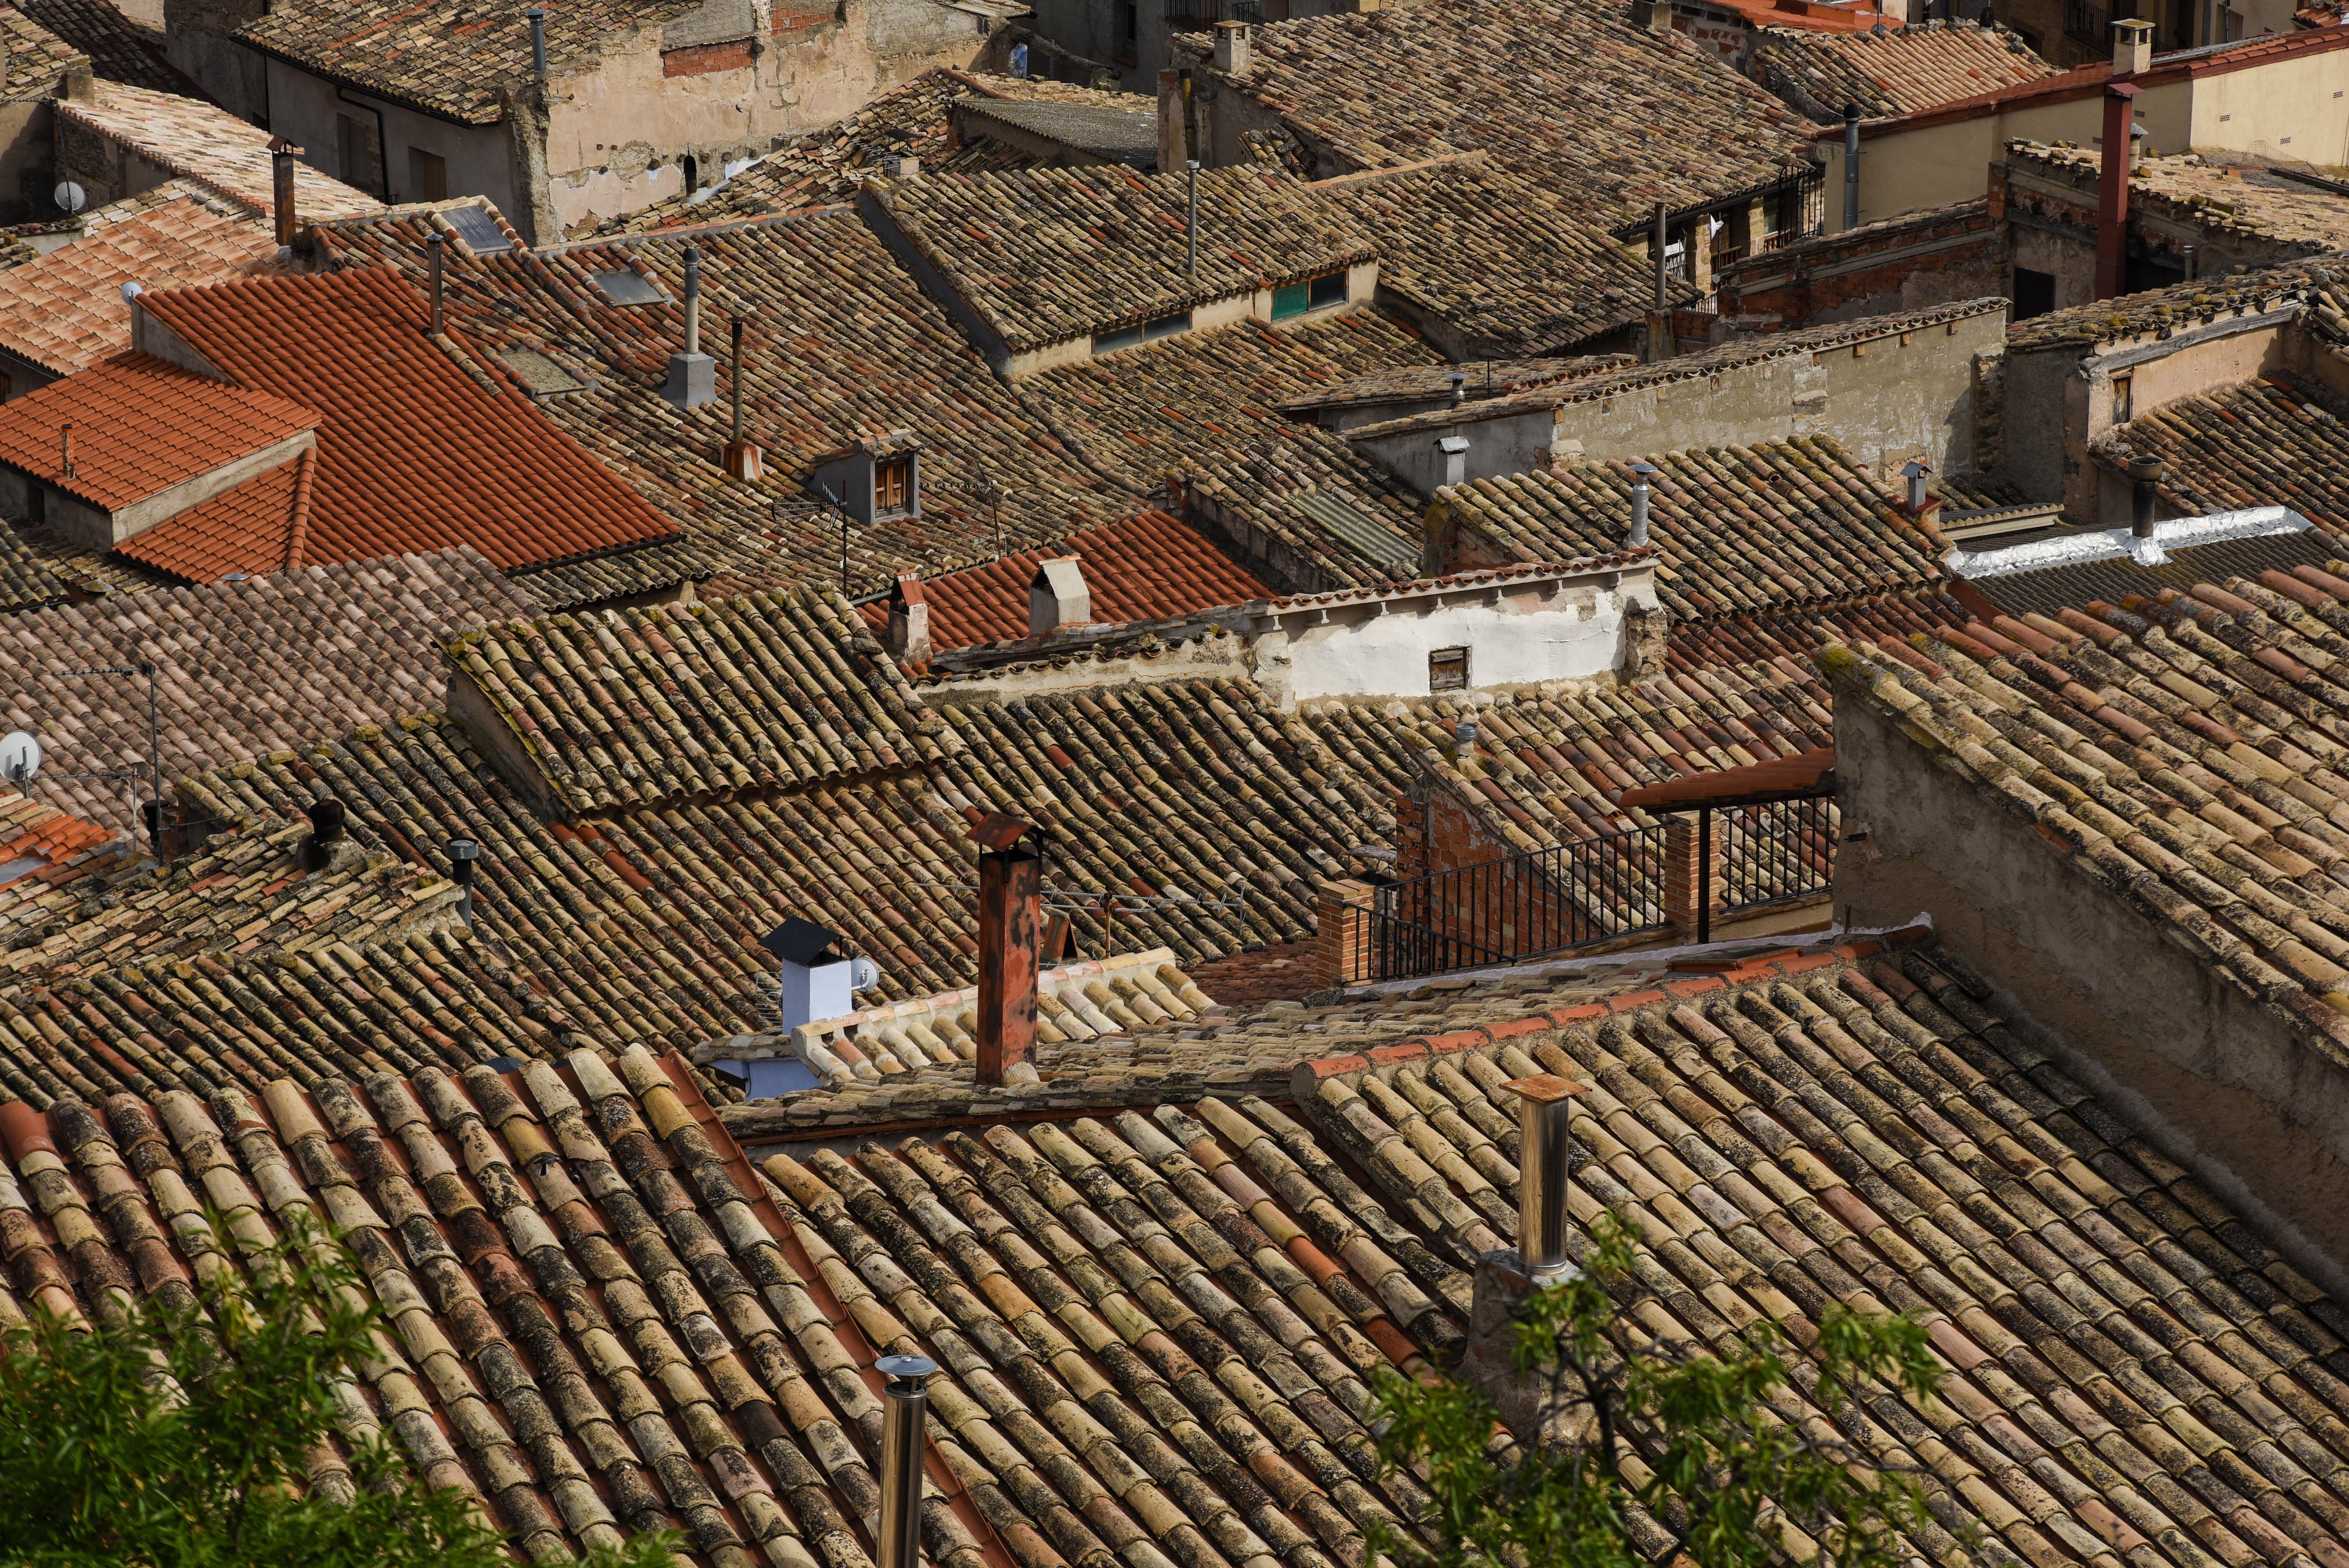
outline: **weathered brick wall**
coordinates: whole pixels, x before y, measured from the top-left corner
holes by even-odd
[[[1723,315],[1777,319],[1776,329],[1790,330],[1827,322],[1909,310],[2009,292],[2006,227],[1992,216],[1985,202],[1971,202],[1906,221],[1880,223],[1744,258],[1725,270],[1719,281]]]

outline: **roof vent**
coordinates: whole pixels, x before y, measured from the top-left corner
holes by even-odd
[[[681,351],[670,356],[663,397],[681,409],[691,409],[716,402],[715,361],[699,351],[700,304],[699,251],[690,244],[684,251],[684,343]]]
[[[1040,562],[1030,586],[1030,635],[1042,635],[1069,626],[1091,624],[1092,617],[1090,593],[1077,556],[1050,558]]]

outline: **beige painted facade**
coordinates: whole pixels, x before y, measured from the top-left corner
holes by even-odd
[[[2312,163],[2325,170],[2349,168],[2349,48],[2333,47],[2272,56],[2242,69],[2198,75],[2158,67],[2140,86],[2132,108],[2151,148],[2167,152],[2185,150]],[[2105,95],[2101,87],[2060,97],[2023,98],[1963,118],[1920,117],[1863,129],[1859,166],[1861,223],[1982,197],[1991,164],[2001,160],[2009,139],[2101,147]],[[1824,133],[1813,146],[1825,155],[1829,230],[1843,229],[1844,151],[1840,131]]]

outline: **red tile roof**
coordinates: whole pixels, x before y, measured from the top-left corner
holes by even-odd
[[[213,381],[153,356],[129,352],[0,407],[0,459],[109,512],[318,426],[316,414],[279,396]],[[73,424],[73,475],[63,473],[63,426]]]
[[[1024,552],[923,583],[934,648],[944,649],[1028,636],[1028,588],[1040,562],[1048,558],[1072,555],[1081,558],[1096,622],[1107,624],[1157,619],[1269,597],[1273,591],[1177,518],[1152,511],[1081,532],[1050,546]],[[886,630],[887,605],[877,602],[862,606],[862,616],[877,630]]]
[[[317,462],[316,448],[303,452],[295,462],[279,466],[141,532],[116,548],[116,553],[195,583],[213,583],[234,572],[256,576],[306,564],[302,549]]]
[[[541,416],[490,353],[460,337],[430,338],[427,299],[389,269],[362,269],[326,275],[285,277],[147,294],[146,306],[216,366],[241,383],[291,397],[319,411],[319,451],[305,551],[307,561],[324,562],[470,545],[504,569],[544,563],[676,535],[677,527]]]
[[[94,228],[75,242],[23,265],[0,271],[0,348],[61,375],[79,370],[130,347],[129,306],[120,293],[123,283],[134,281],[150,289],[212,283],[274,268],[278,247],[268,223],[184,195],[123,221]]]
[[[10,787],[0,785],[0,888],[37,874],[49,881],[68,880],[86,872],[88,853],[116,841],[114,834],[106,828],[82,820],[44,801],[29,799]]]

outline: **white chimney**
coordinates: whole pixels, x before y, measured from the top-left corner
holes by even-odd
[[[1241,22],[1220,22],[1215,26],[1214,66],[1217,71],[1227,74],[1245,74],[1250,69],[1252,56],[1250,31],[1247,24]]]
[[[1453,487],[1464,483],[1466,461],[1471,444],[1467,438],[1455,434],[1442,438],[1435,443],[1439,455],[1440,487]]]
[[[1090,594],[1078,557],[1069,556],[1043,560],[1039,565],[1030,585],[1030,635],[1041,635],[1069,626],[1091,624],[1092,617]]]
[[[858,961],[839,953],[840,934],[794,916],[761,939],[761,944],[781,960],[781,1027],[787,1032],[802,1025],[843,1016],[856,1010],[854,999]]]
[[[2154,25],[2148,21],[2125,19],[2114,21],[2115,40],[2112,74],[2116,77],[2131,75],[2148,69],[2152,62]]]

